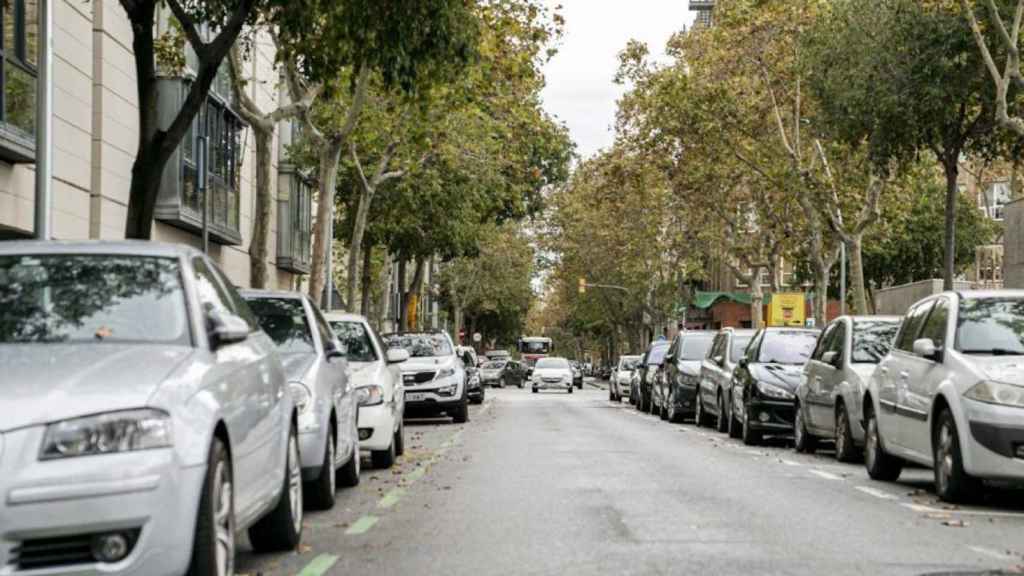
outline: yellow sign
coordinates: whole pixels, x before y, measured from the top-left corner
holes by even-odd
[[[417,293],[413,293],[408,295],[407,312],[409,330],[418,330],[418,311],[419,297]]]
[[[805,297],[803,293],[772,293],[769,309],[768,320],[768,326],[793,326],[804,327],[806,318]]]

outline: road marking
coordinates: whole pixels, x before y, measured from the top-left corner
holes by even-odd
[[[919,513],[940,514],[945,514],[965,516],[999,517],[1016,518],[1024,518],[1024,513],[1018,512],[1005,512],[970,509],[952,509],[936,508],[919,504],[905,503],[901,503],[902,506]]]
[[[797,467],[802,466],[802,464],[798,462],[785,459],[780,459],[781,462],[786,465],[791,466]]]
[[[419,479],[426,473],[425,466],[421,465],[404,477],[409,485]]]
[[[809,472],[827,480],[842,480],[842,477],[822,470],[812,469]]]
[[[759,451],[751,449],[741,449],[741,452],[748,455],[758,457],[762,456],[763,454]]]
[[[397,504],[405,493],[405,488],[397,487],[388,492],[385,496],[381,498],[377,505],[378,508],[389,508]]]
[[[323,554],[325,555],[320,555],[313,559],[297,576],[321,576],[327,572],[338,560],[338,556],[329,555]]]
[[[855,489],[862,492],[880,499],[891,500],[897,500],[898,497],[885,491],[869,486],[856,486]]]
[[[980,554],[999,560],[1007,561],[1008,560],[1016,561],[1021,560],[1019,556],[1005,552],[1003,552],[993,549],[980,546],[968,546],[968,549]]]
[[[347,535],[359,535],[364,534],[368,531],[378,522],[379,518],[372,515],[366,515],[360,518],[347,529],[345,533]]]

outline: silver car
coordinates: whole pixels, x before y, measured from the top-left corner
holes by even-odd
[[[896,480],[906,461],[933,468],[937,495],[946,501],[958,501],[972,497],[982,488],[981,479],[1024,480],[1024,361],[1024,291],[991,291],[987,292],[949,292],[929,297],[913,305],[904,319],[892,350],[880,363],[871,378],[864,404],[866,427],[865,464],[873,479]]]
[[[735,329],[728,327],[719,331],[714,340],[708,354],[701,363],[698,402],[702,403],[702,411],[716,417],[716,429],[720,432],[726,432],[733,438],[740,438],[740,425],[733,412],[732,381],[733,372],[756,331],[748,329]]]
[[[302,496],[296,410],[288,390],[281,361],[272,341],[261,331],[247,304],[212,262],[192,248],[147,242],[95,243],[0,242],[0,391],[0,574],[48,574],[221,575],[233,573],[236,531],[248,528],[253,547],[260,551],[295,549],[302,532]]]
[[[337,482],[345,486],[358,486],[360,469],[359,442],[357,425],[358,407],[353,386],[349,382],[346,352],[316,305],[304,294],[293,292],[243,291],[242,295],[248,302],[263,329],[277,345],[291,390],[299,410],[298,427],[306,503],[316,509],[324,510],[334,507]]]
[[[893,316],[841,316],[828,325],[819,338],[814,351],[804,368],[797,390],[797,410],[794,426],[795,448],[802,452],[814,452],[820,440],[835,440],[837,460],[849,462],[857,458],[864,443],[864,431],[862,425],[862,401],[868,380],[879,362],[889,352],[900,323],[900,318]]]
[[[628,398],[631,394],[631,384],[633,374],[642,357],[638,355],[628,355],[620,357],[619,361],[609,380],[609,400],[618,402],[624,397]]]

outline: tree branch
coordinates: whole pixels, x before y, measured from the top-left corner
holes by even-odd
[[[184,8],[178,0],[166,0],[169,6],[176,19],[179,21],[189,43],[202,61],[204,53],[207,48],[207,44],[202,39],[197,28],[194,20],[191,16]]]

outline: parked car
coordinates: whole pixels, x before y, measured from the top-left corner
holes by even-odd
[[[573,383],[576,388],[581,389],[583,388],[584,378],[583,371],[578,362],[572,361],[570,364],[573,374]]]
[[[537,394],[539,390],[555,389],[559,390],[564,389],[573,394],[573,373],[568,360],[560,357],[544,357],[536,361],[531,377],[531,384],[532,392]]]
[[[303,519],[298,413],[277,350],[234,287],[206,256],[189,247],[148,242],[0,242],[0,356],[4,385],[0,422],[3,457],[0,461],[0,573],[65,574],[219,575],[233,571],[237,531],[247,529],[254,550],[295,550],[301,538]]]
[[[822,333],[810,358],[805,366],[797,392],[797,409],[794,425],[794,438],[796,450],[803,452],[814,452],[820,439],[835,441],[836,458],[846,463],[857,458],[864,443],[864,431],[862,425],[862,402],[867,382],[878,363],[888,353],[900,324],[900,318],[892,316],[842,316],[830,323]]]
[[[702,418],[706,420],[696,401],[700,375],[701,363],[707,355],[716,334],[708,331],[683,331],[678,334],[671,344],[660,369],[661,375],[656,381],[654,400],[655,409],[662,419],[678,422],[684,417],[696,413],[698,426],[702,425]]]
[[[625,356],[621,356],[613,372],[609,381],[609,400],[619,402],[624,397],[628,397],[631,393],[631,381],[632,375],[641,359],[640,355],[629,355]]]
[[[399,348],[387,349],[365,317],[359,315],[342,313],[331,313],[326,315],[329,324],[341,343],[346,354],[350,371],[350,380],[355,388],[358,404],[358,429],[360,449],[370,453],[372,463],[375,468],[391,468],[396,458],[404,453],[404,434],[405,390],[400,366],[409,358],[408,351]]]
[[[636,384],[638,388],[638,409],[643,412],[653,413],[653,396],[654,380],[668,350],[670,343],[666,340],[659,340],[650,344],[639,367],[637,380]]]
[[[435,415],[444,414],[452,418],[455,423],[465,423],[469,420],[467,376],[463,364],[455,354],[455,346],[446,332],[411,332],[384,335],[384,340],[389,348],[404,348],[411,357],[401,365],[405,394],[406,414]]]
[[[508,386],[516,386],[520,388],[524,388],[524,372],[521,366],[518,362],[510,360],[492,360],[482,364],[480,374],[484,385],[501,388]]]
[[[740,438],[740,427],[738,421],[733,417],[732,378],[736,366],[754,335],[755,330],[724,328],[718,332],[706,357],[701,364],[698,397],[697,401],[702,413],[716,418],[716,427],[719,432],[728,432],[731,438]]]
[[[1024,405],[1024,291],[945,292],[923,300],[910,307],[892,349],[880,363],[870,379],[864,404],[866,427],[865,464],[873,479],[893,480],[899,477],[905,461],[933,468],[937,495],[945,501],[962,501],[979,493],[982,479],[1024,480],[1024,429],[1021,425]]]
[[[814,349],[818,335],[818,330],[794,328],[771,327],[758,330],[733,373],[733,412],[741,423],[741,437],[746,445],[758,444],[764,435],[792,435],[795,410],[795,393],[803,367]]]
[[[466,373],[467,389],[467,395],[471,404],[482,404],[485,399],[485,392],[478,366],[478,358],[474,349],[468,346],[458,346],[456,349],[457,353],[463,364]]]
[[[320,312],[307,296],[300,293],[244,290],[240,293],[248,303],[263,330],[276,343],[299,413],[299,441],[306,502],[315,509],[329,509],[334,506],[337,481],[348,487],[358,485],[360,465],[357,423],[358,406],[353,388],[348,380],[345,354],[335,335]]]

